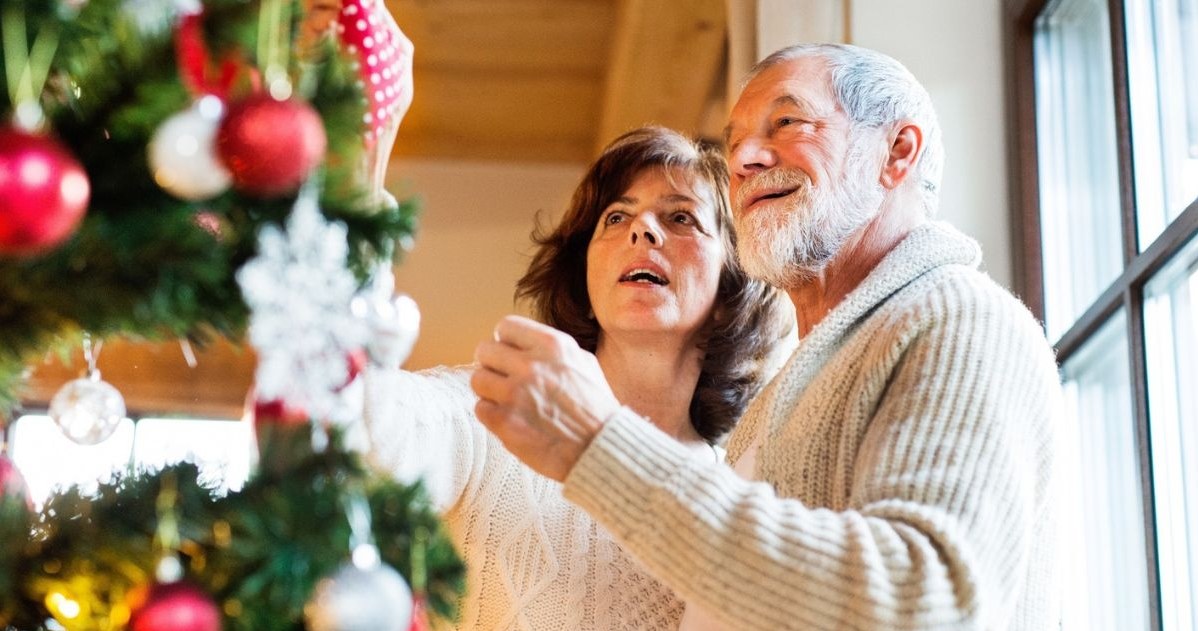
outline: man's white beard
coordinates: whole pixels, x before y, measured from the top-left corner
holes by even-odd
[[[801,170],[776,167],[760,173],[746,180],[738,191],[734,224],[738,240],[737,247],[741,265],[749,275],[779,288],[791,288],[818,275],[839,252],[851,235],[875,216],[882,202],[884,190],[877,178],[876,167],[871,169],[871,161],[862,151],[852,151],[847,161],[843,178],[824,187],[815,187]],[[768,208],[758,208],[747,214],[741,211],[761,190],[799,187],[784,203]]]

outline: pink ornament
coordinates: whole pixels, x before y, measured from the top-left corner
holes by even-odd
[[[413,599],[413,612],[411,621],[409,631],[429,631],[431,626],[428,615],[425,597],[422,595],[416,595]]]
[[[364,117],[368,144],[372,144],[390,125],[393,119],[401,117],[411,103],[413,94],[410,70],[413,47],[410,41],[404,36],[382,0],[344,0],[336,27],[342,43],[357,63],[367,102],[367,112]]]
[[[82,167],[67,150],[50,137],[28,133],[11,127],[1,127],[0,132],[0,256],[30,257],[50,251],[71,236],[85,213],[90,195],[89,181]]]
[[[320,116],[306,103],[296,100],[279,101],[264,93],[257,93],[232,105],[219,127],[216,144],[219,157],[232,175],[234,188],[244,193],[262,197],[276,197],[295,192],[324,157],[327,140]]]
[[[157,583],[141,594],[140,602],[134,602],[128,628],[132,631],[221,631],[220,614],[216,606],[208,595],[197,587],[181,581],[170,583]]]

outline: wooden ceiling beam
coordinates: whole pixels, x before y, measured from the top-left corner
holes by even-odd
[[[605,83],[603,106],[595,140],[596,153],[610,141],[629,129],[650,123],[664,125],[691,134],[700,133],[711,98],[722,96],[723,90],[727,22],[724,0],[619,0],[611,58]]]

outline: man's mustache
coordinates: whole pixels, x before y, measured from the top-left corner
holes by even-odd
[[[749,176],[741,185],[738,190],[734,201],[736,209],[742,209],[764,195],[774,192],[795,189],[805,189],[811,186],[810,178],[802,170],[780,167],[775,167]]]

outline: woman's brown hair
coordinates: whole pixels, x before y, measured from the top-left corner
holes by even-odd
[[[648,126],[628,132],[608,145],[580,182],[561,221],[551,231],[539,226],[531,236],[537,247],[527,271],[517,284],[516,299],[529,299],[534,314],[544,322],[573,336],[582,348],[594,352],[601,329],[592,314],[586,279],[587,249],[601,212],[627,190],[635,178],[646,169],[661,168],[668,174],[676,168],[709,185],[725,252],[715,306],[701,338],[704,357],[701,372],[690,406],[690,418],[698,434],[713,442],[732,428],[748,401],[763,387],[765,367],[771,351],[789,329],[790,321],[781,295],[763,283],[746,277],[735,255],[735,238],[728,195],[729,170],[720,150],[712,144],[694,141],[667,128]]]

